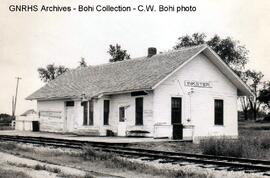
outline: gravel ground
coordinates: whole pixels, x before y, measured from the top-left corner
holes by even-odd
[[[201,167],[198,165],[193,164],[185,162],[181,163],[182,165],[168,163],[164,163],[160,164],[158,160],[154,161],[146,161],[139,159],[132,159],[132,161],[142,163],[148,164],[152,166],[154,166],[161,169],[165,169],[182,170],[185,172],[203,173],[208,176],[206,177],[221,178],[269,178],[269,176],[264,176],[263,174],[265,173],[246,173],[243,171],[234,171],[218,170],[214,170],[213,166],[209,166],[209,168]],[[270,175],[270,172],[267,172],[268,175]]]
[[[101,178],[105,178],[128,177],[132,178],[136,177],[141,178],[162,178],[164,177],[148,175],[144,173],[141,173],[137,171],[130,171],[125,169],[121,170],[116,169],[107,167],[101,163],[103,162],[95,161],[88,161],[83,158],[73,157],[69,154],[76,155],[81,151],[70,149],[56,148],[48,147],[36,146],[29,144],[18,144],[18,146],[29,151],[17,151],[19,150],[14,151],[4,150],[13,154],[11,154],[0,152],[0,157],[2,153],[14,157],[6,160],[16,160],[15,163],[18,164],[25,164],[25,162],[17,161],[17,159],[14,159],[15,157],[21,160],[21,159],[31,162],[38,163],[43,166],[44,164],[48,166],[52,165],[52,167],[58,167],[62,168],[63,167],[72,170],[79,170],[83,172],[85,171],[90,172],[93,177]],[[8,161],[3,161],[7,168],[11,167]],[[54,177],[54,174],[44,176],[47,178]],[[75,172],[65,172],[60,170],[65,173],[74,175]],[[57,153],[61,153],[60,155],[66,154],[70,156],[58,156]],[[20,168],[16,167],[16,169],[21,170]],[[21,172],[29,171],[25,169],[25,170]],[[38,176],[32,176],[35,177],[40,177]],[[16,156],[13,155],[16,154]],[[29,164],[32,165],[34,164]]]
[[[52,178],[57,177],[57,173],[55,173],[45,170],[36,170],[34,169],[36,165],[45,166],[49,168],[57,170],[57,169],[61,170],[61,173],[68,174],[68,175],[85,176],[85,172],[84,172],[80,170],[68,167],[55,165],[42,162],[30,159],[24,158],[23,158],[6,153],[0,152],[0,164],[3,169],[10,169],[15,170],[22,171],[26,173],[30,176],[32,177],[47,178]]]
[[[28,148],[28,153],[24,151],[16,152],[12,154],[18,154],[29,158],[23,158],[6,153],[0,152],[0,157],[2,158],[0,161],[0,166],[6,169],[10,169],[24,172],[33,177],[44,177],[48,178],[53,177],[57,177],[57,174],[49,171],[38,171],[33,169],[17,166],[15,165],[24,164],[29,165],[26,167],[33,167],[38,164],[47,166],[47,167],[60,169],[62,173],[72,175],[85,176],[85,170],[95,172],[94,177],[108,177],[101,174],[103,173],[123,177],[133,177],[143,178],[158,177],[163,177],[161,176],[155,176],[144,174],[140,172],[136,171],[131,171],[123,169],[123,171],[104,166],[101,162],[97,161],[92,162],[74,157],[70,156],[57,156],[57,153],[63,153],[59,155],[75,154],[75,155],[79,152],[71,149],[65,149],[45,147],[38,147],[30,145],[20,144],[20,147],[24,148]],[[200,167],[204,165],[196,165],[189,163],[181,163],[181,165],[168,163],[160,163],[157,161],[147,161],[139,159],[132,159],[128,158],[128,160],[135,162],[144,164],[155,167],[161,170],[181,170],[186,173],[203,174],[210,178],[210,177],[223,178],[227,177],[234,178],[262,178],[268,176],[263,176],[263,173],[246,173],[242,171],[237,171],[215,170],[213,166],[209,166]],[[33,160],[37,158],[41,161]],[[96,171],[100,172],[100,176],[99,175]],[[268,174],[270,175],[270,171]]]

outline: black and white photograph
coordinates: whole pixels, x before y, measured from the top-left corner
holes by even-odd
[[[270,0],[180,0],[142,0],[138,1],[126,0],[65,0],[2,0],[0,4],[0,170],[0,178],[262,178],[270,176]]]

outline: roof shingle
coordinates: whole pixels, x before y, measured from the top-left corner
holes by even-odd
[[[26,98],[26,99],[31,100],[37,99],[38,100],[42,100],[58,98],[74,98],[81,97],[82,93],[87,97],[93,97],[105,93],[109,93],[150,89],[169,74],[186,61],[206,47],[206,44],[193,47],[185,48],[165,53],[155,55],[149,58],[145,57],[133,59],[117,62],[82,68],[73,69],[63,74],[47,84]]]

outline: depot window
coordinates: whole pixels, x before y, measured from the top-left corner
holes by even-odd
[[[89,103],[89,120],[88,125],[94,125],[94,104],[93,100],[90,100]]]
[[[103,116],[104,122],[103,120],[104,124],[105,125],[109,125],[109,116],[110,102],[109,100],[104,100],[104,111]]]
[[[214,104],[215,102],[214,106],[215,108],[214,107],[215,111],[215,125],[223,125],[224,123],[224,104],[223,100],[217,99],[215,99]]]
[[[81,105],[83,108],[83,125],[92,125],[94,124],[94,120],[93,116],[94,116],[93,100],[88,101],[90,102],[85,101],[81,103]]]
[[[136,97],[135,103],[136,107],[135,105],[135,116],[136,114],[135,118],[136,118],[135,124],[138,125],[143,125],[143,98],[141,97],[137,98]]]

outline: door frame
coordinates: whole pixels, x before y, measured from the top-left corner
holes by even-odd
[[[69,129],[68,124],[68,109],[71,109],[71,107],[74,113],[75,107],[75,102],[76,101],[70,100],[74,102],[74,106],[67,106],[66,103],[70,101],[64,101],[64,108],[65,114],[64,127],[63,125],[64,132],[70,132],[74,130],[74,121],[73,119],[75,118],[72,118],[72,124],[73,122],[72,127],[73,128]]]
[[[118,108],[118,123],[117,134],[118,136],[126,136],[126,130],[127,132],[126,123],[127,125],[126,120],[126,107],[121,105],[119,105]],[[120,108],[123,108],[124,110],[124,116],[123,121],[120,121]],[[120,132],[118,131],[120,130],[119,127],[122,123],[123,126],[125,126],[125,130],[121,132],[121,134],[119,135]],[[125,134],[122,134],[123,132]]]
[[[182,123],[183,117],[183,96],[171,96],[170,101],[171,105],[170,106],[170,117],[171,115],[170,119],[172,128],[172,138],[175,139],[183,139],[183,127]],[[180,99],[180,122],[178,123],[173,123],[172,106],[173,103],[172,102],[173,99]],[[174,135],[175,131],[174,129],[180,129],[179,131],[181,132],[177,134],[180,134],[179,137],[178,137]]]

